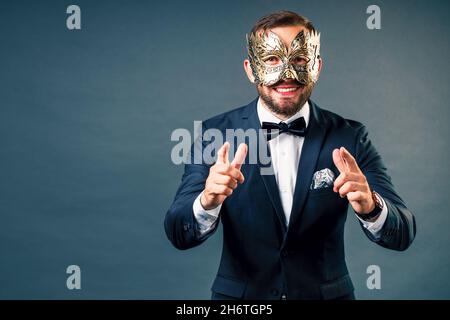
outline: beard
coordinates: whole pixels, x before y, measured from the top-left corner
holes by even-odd
[[[298,98],[294,99],[288,99],[277,101],[273,95],[272,87],[275,87],[278,83],[272,86],[268,87],[261,84],[256,85],[257,91],[259,95],[269,110],[277,115],[288,118],[292,116],[298,112],[303,106],[307,102],[311,95],[315,84],[311,82],[306,85],[302,85],[302,91]]]

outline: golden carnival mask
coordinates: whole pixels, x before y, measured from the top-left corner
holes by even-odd
[[[308,32],[300,31],[291,43],[290,48],[287,47],[276,34],[268,30],[267,32],[261,32],[254,34],[247,35],[247,41],[248,57],[250,64],[256,83],[261,83],[266,86],[270,86],[282,80],[293,79],[304,85],[314,83],[318,80],[319,70],[320,46],[320,33],[313,31]],[[276,61],[276,64],[270,63],[268,61]]]

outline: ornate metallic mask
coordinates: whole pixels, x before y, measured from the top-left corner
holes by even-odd
[[[276,34],[269,30],[266,32],[261,32],[254,34],[247,35],[247,42],[248,56],[250,64],[256,83],[261,83],[266,86],[270,86],[281,80],[290,79],[296,80],[300,83],[306,85],[310,83],[314,83],[318,80],[319,70],[320,44],[320,33],[314,31],[306,32],[303,31],[299,32],[292,42],[289,49]],[[276,61],[276,64],[269,63],[270,60]]]

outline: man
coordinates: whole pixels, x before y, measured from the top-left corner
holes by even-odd
[[[212,299],[354,299],[352,283],[345,262],[343,237],[348,205],[352,208],[370,240],[384,247],[396,250],[406,250],[415,237],[415,220],[403,201],[396,193],[380,156],[370,141],[364,125],[320,108],[309,99],[321,71],[320,36],[308,19],[287,10],[267,15],[258,21],[248,36],[248,58],[244,62],[244,68],[250,81],[256,84],[259,97],[248,105],[223,114],[203,122],[203,131],[213,128],[225,134],[227,129],[264,130],[265,135],[258,139],[269,148],[272,174],[264,173],[261,161],[254,164],[245,161],[255,144],[251,141],[240,145],[233,160],[229,162],[230,141],[225,142],[217,153],[217,161],[212,166],[204,163],[186,165],[182,181],[172,205],[166,214],[165,229],[168,237],[178,249],[187,249],[200,244],[213,234],[221,220],[223,227],[223,250],[219,270],[212,287]],[[195,143],[192,152],[205,150],[207,142]]]

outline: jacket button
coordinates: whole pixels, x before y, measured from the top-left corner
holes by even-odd
[[[271,288],[271,294],[274,296],[278,296],[279,295],[279,291],[277,289],[273,288],[272,290]]]

